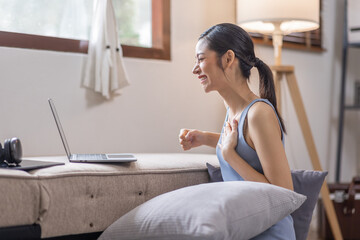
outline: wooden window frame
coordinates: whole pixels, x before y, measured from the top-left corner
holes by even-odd
[[[152,42],[153,47],[151,48],[132,46],[122,44],[123,56],[126,57],[153,59],[171,60],[170,41],[170,0],[152,0]],[[0,31],[0,46],[8,47],[32,49],[56,51],[80,53],[88,53],[88,40],[79,40],[28,34],[10,32]]]

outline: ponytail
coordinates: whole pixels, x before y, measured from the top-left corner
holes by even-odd
[[[273,74],[271,70],[268,65],[258,58],[255,58],[254,68],[255,67],[258,69],[259,75],[259,94],[261,98],[268,99],[272,105],[273,105],[278,116],[284,133],[286,133],[285,124],[284,126],[283,120],[280,115],[277,109],[277,103],[275,91],[275,87],[273,78]]]

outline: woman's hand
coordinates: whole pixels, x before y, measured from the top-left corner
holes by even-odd
[[[238,142],[238,124],[237,120],[234,119],[231,124],[228,122],[226,122],[226,125],[223,132],[221,144],[219,144],[219,146],[222,152],[223,157],[226,158],[226,156],[230,151],[234,151],[236,146]]]
[[[204,132],[194,129],[181,129],[180,131],[179,138],[179,142],[182,147],[184,151],[203,145],[205,140]]]

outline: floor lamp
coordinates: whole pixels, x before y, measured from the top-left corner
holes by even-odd
[[[273,40],[275,63],[271,68],[274,74],[276,93],[279,112],[281,109],[281,94],[280,81],[285,77],[301,128],[314,170],[322,171],[322,169],[308,120],[295,75],[293,66],[286,66],[281,64],[281,50],[284,35],[294,32],[303,32],[317,29],[319,26],[319,0],[250,0],[237,0],[236,4],[237,14],[237,23],[243,28],[250,32],[256,32],[271,35]],[[326,180],[321,189],[321,196],[334,238],[337,240],[343,240],[341,232],[336,214],[330,196]]]

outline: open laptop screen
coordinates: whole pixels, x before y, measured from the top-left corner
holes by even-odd
[[[60,135],[65,149],[67,155],[70,160],[71,154],[70,149],[67,142],[62,126],[59,118],[54,104],[52,99],[50,98],[49,97],[48,101],[50,105],[50,107],[54,116],[55,121]]]

